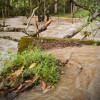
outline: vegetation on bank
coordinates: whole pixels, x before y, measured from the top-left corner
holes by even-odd
[[[43,37],[35,37],[37,38],[33,37],[22,37],[19,42],[18,45],[18,52],[22,52],[23,51],[30,46],[33,47],[36,45],[41,46],[41,48],[46,49],[59,48],[57,47],[63,48],[69,46],[76,46],[87,45],[91,45],[98,44],[96,45],[100,46],[100,41],[90,40],[86,40],[76,39],[70,38],[66,38],[60,39],[62,38],[57,38]]]
[[[75,18],[81,18],[89,16],[90,12],[89,14],[89,11],[82,9],[78,9],[75,13]],[[51,16],[60,17],[72,18],[72,14],[70,13],[65,14],[63,13],[59,13]]]
[[[6,86],[6,90],[11,91],[9,90],[16,91],[17,89],[17,92],[22,90],[27,87],[28,88],[31,84],[31,87],[34,83],[36,85],[42,82],[43,88],[45,89],[47,84],[52,85],[54,85],[60,78],[60,77],[62,70],[62,66],[60,61],[55,59],[53,56],[54,55],[49,54],[49,55],[45,52],[47,51],[42,51],[40,48],[34,47],[35,48],[30,50],[28,49],[26,50],[21,53],[16,54],[18,55],[12,54],[11,56],[4,64],[4,68],[2,70],[0,76],[0,81],[1,81],[0,85],[3,81],[3,84],[2,89],[0,86],[0,91],[4,91]],[[21,87],[20,89],[18,88]]]

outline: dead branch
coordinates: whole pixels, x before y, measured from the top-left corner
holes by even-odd
[[[37,29],[38,31],[38,25],[35,14],[34,15],[35,22]]]
[[[26,30],[29,26],[29,24],[35,12],[39,7],[40,6],[36,7],[33,11],[31,16],[27,24]]]
[[[34,33],[32,33],[34,34],[30,36],[35,36],[36,37],[38,35],[40,35],[38,34],[46,30],[49,25],[53,20],[51,18],[42,28],[38,29],[38,31]]]

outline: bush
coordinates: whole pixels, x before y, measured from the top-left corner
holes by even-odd
[[[11,55],[11,57],[4,63],[4,67],[2,71],[0,77],[1,75],[1,79],[6,78],[7,76],[12,74],[12,69],[15,73],[15,71],[20,69],[22,65],[23,67],[24,65],[24,68],[22,72],[18,77],[17,79],[23,78],[24,79],[27,75],[27,78],[35,76],[35,77],[40,80],[42,79],[46,81],[44,82],[50,82],[52,84],[56,83],[59,79],[60,78],[60,74],[62,67],[60,61],[56,60],[53,56],[54,55],[49,54],[49,55],[45,52],[47,51],[43,51],[39,48],[36,47],[32,50],[28,50],[30,49],[23,51],[22,53],[18,53],[16,56],[15,54]]]

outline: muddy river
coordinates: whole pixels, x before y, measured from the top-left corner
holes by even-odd
[[[69,61],[64,68],[64,75],[61,76],[61,78],[57,84],[55,88],[50,91],[46,92],[48,93],[43,93],[41,90],[41,86],[36,88],[31,89],[30,91],[26,91],[22,93],[17,97],[13,100],[100,100],[100,59],[100,46],[85,46],[85,45],[81,47],[68,47],[60,49],[53,49],[48,51],[48,53],[50,53],[54,54],[55,57],[63,62],[67,60],[65,59],[69,59]],[[79,22],[72,24],[70,19],[70,21],[66,19],[60,19],[56,21],[54,18],[54,22],[49,26],[47,31],[41,33],[40,36],[42,36],[46,37],[47,35],[51,37],[62,37],[66,35],[65,33],[73,31],[76,28],[81,25],[81,22]],[[18,43],[16,42],[0,38],[0,70],[2,69],[3,65],[2,66],[3,61],[5,61],[8,56],[9,58],[9,51],[11,51],[15,53],[17,52],[17,45]],[[13,32],[15,33],[8,32],[4,33],[2,32],[1,34],[9,35],[13,37],[19,38],[26,35],[22,33]],[[21,16],[20,20],[19,18],[15,18],[20,25],[21,28],[22,26],[22,21],[26,21],[24,17],[24,20]],[[12,21],[9,21],[11,22],[7,21],[8,24],[12,24],[16,26],[17,28],[17,26],[14,21],[15,20],[7,19]],[[31,28],[34,26],[31,26],[30,29],[31,31]],[[5,99],[0,99],[0,100],[4,100]],[[52,32],[51,30],[52,28]]]

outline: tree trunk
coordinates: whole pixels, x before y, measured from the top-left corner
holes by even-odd
[[[32,0],[29,0],[29,4],[30,10],[30,16],[32,13]]]
[[[57,0],[55,0],[54,11],[55,14],[57,14]]]
[[[39,6],[39,9],[37,11],[38,18],[38,22],[41,22],[40,10],[39,11],[40,7]]]
[[[4,11],[2,6],[2,16],[4,19]]]
[[[40,8],[40,6],[37,10],[38,22],[41,22],[40,9],[39,11]],[[38,5],[38,0],[36,0],[36,7],[40,5]],[[39,1],[39,3],[40,3],[40,2]]]
[[[5,8],[5,17],[7,17],[7,2],[8,4],[7,0],[5,0],[5,5],[6,3]]]
[[[24,1],[24,17],[25,15],[25,8],[26,4],[25,0]]]
[[[45,0],[44,1],[44,16],[43,14],[45,20]]]
[[[65,6],[64,4],[63,12],[65,15]]]

